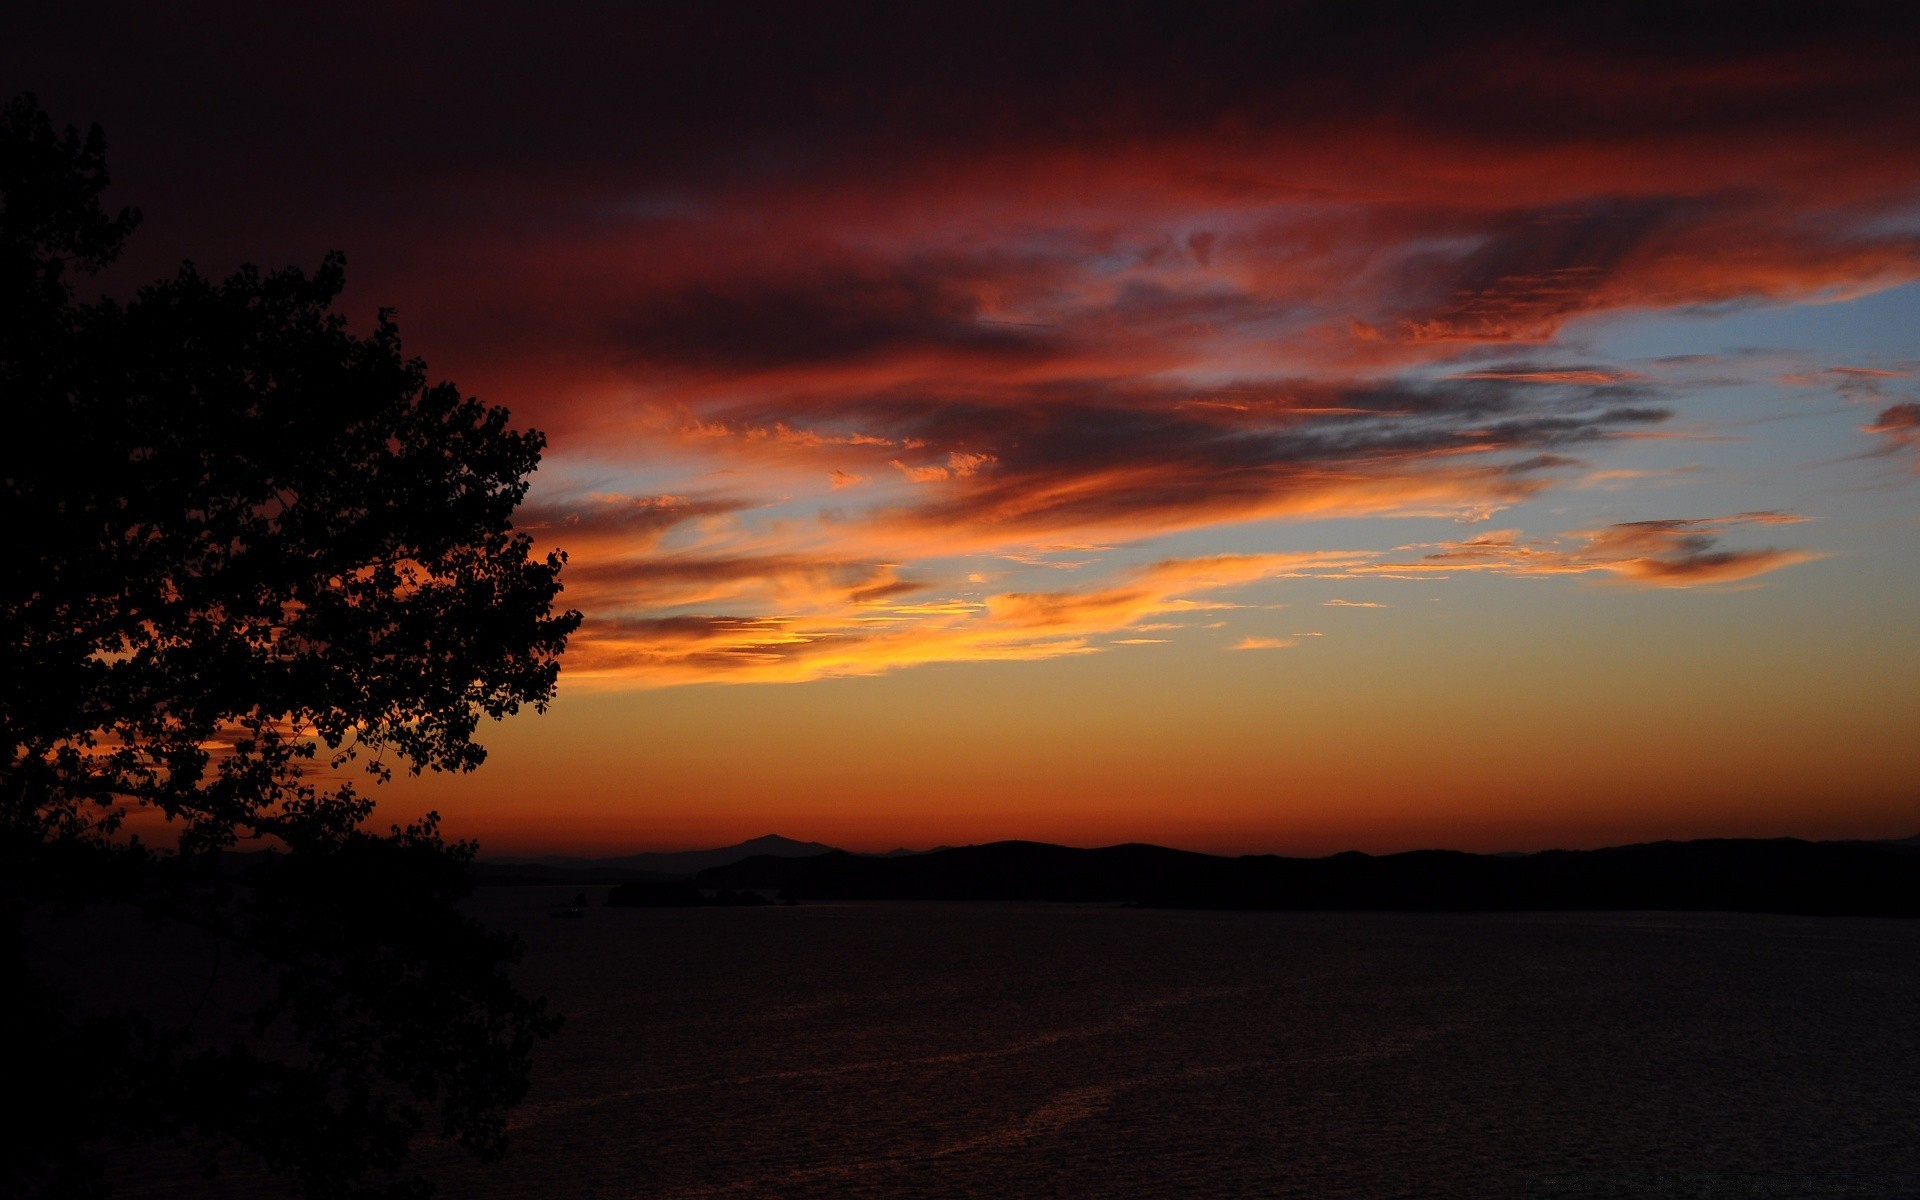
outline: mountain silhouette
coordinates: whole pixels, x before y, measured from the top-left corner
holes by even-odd
[[[797,859],[758,856],[702,871],[691,881],[698,890],[758,891],[789,900],[957,900],[1119,902],[1154,907],[1319,910],[1475,911],[1655,909],[1740,911],[1818,915],[1920,916],[1920,848],[1909,842],[1812,842],[1795,839],[1713,839],[1512,855],[1430,850],[1380,856],[1351,852],[1315,859],[1262,856],[1224,857],[1135,843],[1090,850],[1016,840],[887,858],[834,851]]]
[[[481,859],[476,868],[481,884],[666,882],[691,879],[700,872],[757,856],[783,860],[832,853],[845,853],[823,843],[799,841],[771,833],[730,846],[712,849],[668,852],[649,852],[609,857],[551,856],[521,858],[507,857]]]

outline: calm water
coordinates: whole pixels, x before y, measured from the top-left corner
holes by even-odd
[[[701,911],[595,910],[578,922],[544,917],[555,891],[495,889],[479,903],[530,940],[525,979],[569,1016],[565,1033],[545,1047],[534,1100],[520,1112],[506,1163],[447,1174],[446,1194],[469,1197],[829,1197],[1920,1196],[1920,923],[1717,915],[1405,915],[1181,913],[1066,906],[843,906]]]

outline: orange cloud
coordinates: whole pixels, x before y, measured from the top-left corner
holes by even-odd
[[[1526,540],[1514,531],[1499,531],[1460,541],[1435,544],[1419,560],[1381,564],[1366,569],[1407,574],[1485,571],[1521,576],[1611,574],[1629,582],[1650,587],[1686,587],[1742,581],[1792,565],[1819,559],[1818,552],[1773,549],[1725,550],[1719,543],[1728,530],[1744,526],[1797,524],[1805,518],[1778,512],[1755,512],[1720,518],[1648,520],[1622,523],[1571,535],[1579,544],[1565,551],[1550,543]]]
[[[1413,558],[1368,550],[1234,554],[1165,559],[1096,576],[1074,587],[989,593],[976,587],[986,577],[971,571],[957,592],[934,577],[904,577],[897,563],[773,553],[740,553],[711,557],[649,554],[584,564],[569,584],[569,598],[591,614],[570,652],[570,678],[626,687],[701,681],[798,681],[826,676],[871,674],[931,662],[1032,660],[1160,641],[1143,635],[1181,627],[1181,614],[1229,612],[1248,603],[1224,594],[1237,587],[1293,579],[1441,579],[1460,571],[1519,576],[1606,576],[1637,586],[1668,588],[1739,582],[1821,556],[1815,551],[1772,548],[1725,548],[1722,541],[1736,529],[1793,525],[1804,519],[1782,512],[1749,512],[1726,517],[1634,521],[1547,539],[1530,539],[1511,529],[1401,549],[1423,551]],[[1321,602],[1327,607],[1387,609],[1385,602],[1333,598]],[[1253,638],[1235,648],[1273,648],[1295,640]]]
[[[1238,605],[1205,594],[1255,582],[1351,568],[1369,556],[1348,551],[1287,554],[1231,555],[1165,560],[1134,569],[1114,586],[1062,591],[994,594],[975,601],[961,596],[930,604],[892,604],[884,597],[851,592],[817,595],[805,610],[782,615],[589,619],[570,650],[569,672],[572,680],[641,686],[688,682],[789,682],[839,675],[863,675],[932,662],[1029,660],[1100,652],[1092,638],[1141,628],[1140,618],[1159,614],[1223,610]],[[1154,644],[1161,639],[1117,638],[1111,645]]]
[[[1565,368],[1515,366],[1455,373],[1451,378],[1466,380],[1505,380],[1546,384],[1582,384],[1599,386],[1630,383],[1645,380],[1645,375],[1635,372],[1594,367],[1571,367]]]
[[[1685,469],[1583,460],[1634,439],[1721,437],[1717,430],[1665,428],[1694,385],[1657,366],[1603,362],[1564,341],[1568,322],[1592,315],[1836,299],[1920,278],[1920,163],[1911,152],[1920,104],[1911,48],[1845,16],[1810,9],[1729,39],[1720,20],[1679,17],[1655,40],[1621,10],[1580,5],[1496,7],[1413,24],[1386,42],[1357,9],[1317,8],[1305,42],[1293,8],[1201,12],[1169,25],[1121,5],[1094,40],[1063,36],[1045,7],[897,16],[880,56],[799,16],[768,13],[751,34],[718,39],[700,16],[645,33],[678,73],[612,71],[549,79],[554,97],[591,84],[598,126],[622,132],[558,149],[505,118],[485,146],[449,144],[423,194],[459,196],[458,217],[436,210],[391,236],[409,249],[393,295],[410,312],[437,312],[431,344],[553,436],[550,464],[582,479],[628,467],[662,495],[546,501],[524,523],[573,552],[568,598],[593,615],[572,664],[629,662],[640,675],[802,677],[950,658],[1092,652],[1094,639],[1219,594],[1102,562],[1151,540],[1264,520],[1425,516],[1480,521],[1561,487],[1630,488]],[[1410,561],[1363,555],[1324,575],[1428,577],[1453,570],[1585,575],[1663,587],[1751,578],[1810,557],[1802,551],[1728,548],[1724,522],[1626,524],[1555,539],[1436,543]],[[1809,376],[1864,402],[1898,374],[1891,367],[1844,365]],[[1914,448],[1911,413],[1883,402],[1868,432],[1888,454]],[[815,86],[824,73],[867,104],[832,101]],[[728,613],[694,638],[675,621]]]
[[[757,502],[737,497],[716,496],[696,497],[674,494],[635,496],[595,493],[568,503],[544,502],[527,505],[517,513],[516,527],[543,540],[564,541],[572,551],[594,556],[606,553],[629,554],[654,551],[667,536],[688,527],[719,522],[757,506]]]

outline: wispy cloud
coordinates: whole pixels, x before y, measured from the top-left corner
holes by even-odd
[[[1206,7],[1171,20],[1147,6],[1115,5],[1092,32],[1050,5],[898,6],[856,30],[773,5],[746,24],[692,7],[668,23],[616,6],[576,15],[569,57],[529,64],[514,89],[491,87],[499,33],[404,8],[394,28],[444,48],[431,83],[414,71],[408,36],[366,39],[366,77],[415,81],[378,100],[341,95],[331,54],[258,56],[246,29],[219,27],[156,58],[137,39],[107,83],[141,111],[193,111],[193,81],[218,74],[275,105],[231,114],[234,143],[294,163],[329,162],[294,207],[270,189],[286,172],[213,169],[204,139],[156,179],[201,244],[225,245],[232,208],[204,205],[191,180],[233,179],[232,205],[325,214],[326,230],[293,229],[294,246],[346,241],[389,273],[364,282],[414,319],[435,363],[551,435],[551,469],[627,481],[590,495],[542,496],[521,525],[571,553],[566,596],[591,616],[569,661],[570,678],[802,678],[961,658],[1090,653],[1156,618],[1223,602],[1231,587],[1123,564],[1185,546],[1371,544],[1365,533],[1266,539],[1255,524],[1377,517],[1486,522],[1567,489],[1621,493],[1683,477],[1649,450],[1729,434],[1674,419],[1701,389],[1793,375],[1862,405],[1879,453],[1914,453],[1916,416],[1898,393],[1912,364],[1724,355],[1613,363],[1568,333],[1583,318],[1841,299],[1920,279],[1919,92],[1909,45],[1850,10],[1810,6],[1728,36],[1722,16],[1680,13],[1653,39],[1627,9],[1580,3],[1474,8],[1380,33],[1363,8],[1339,5]],[[1544,538],[1485,536],[1274,570],[1390,581],[1464,571],[1588,576],[1661,587],[1750,579],[1813,556],[1811,551],[1735,544],[1758,523],[1750,517],[1631,522]],[[396,119],[421,153],[393,154]],[[382,204],[364,204],[365,179],[382,179]],[[37,73],[53,47],[21,45]]]
[[[960,598],[903,605],[841,583],[816,589],[809,597],[788,594],[787,612],[778,615],[591,618],[579,635],[570,666],[575,678],[647,684],[701,681],[796,681],[830,675],[871,674],[927,662],[1025,660],[1098,652],[1103,645],[1151,645],[1165,639],[1122,637],[1096,643],[1095,638],[1171,624],[1142,620],[1159,614],[1219,612],[1239,607],[1218,592],[1266,580],[1306,577],[1323,570],[1344,570],[1365,561],[1368,556],[1347,551],[1288,554],[1231,555],[1165,560],[1132,569],[1104,586],[1080,590],[991,594],[978,600]],[[822,566],[818,576],[832,581],[835,572]]]
[[[1426,549],[1418,559],[1381,564],[1376,569],[1400,573],[1481,571],[1520,576],[1607,574],[1640,586],[1671,588],[1736,582],[1823,557],[1819,552],[1770,548],[1724,549],[1720,543],[1729,531],[1746,526],[1794,525],[1805,519],[1781,512],[1754,512],[1725,517],[1634,521],[1566,535],[1569,542],[1527,539],[1515,531],[1497,531],[1462,540],[1406,549]]]
[[[1890,406],[1881,411],[1873,422],[1863,427],[1862,432],[1876,436],[1880,441],[1881,453],[1915,455],[1912,466],[1915,471],[1920,472],[1920,403],[1907,402]]]
[[[1724,540],[1739,530],[1797,525],[1804,519],[1784,512],[1752,512],[1723,517],[1635,520],[1543,539],[1503,530],[1388,552],[1363,550],[1219,555],[1165,559],[1095,576],[1076,587],[989,592],[900,574],[899,566],[771,555],[684,560],[643,556],[615,566],[589,563],[577,581],[592,615],[578,636],[570,667],[575,678],[644,685],[705,681],[796,681],[835,675],[872,674],[932,662],[1033,660],[1162,643],[1154,634],[1193,624],[1215,629],[1237,610],[1272,607],[1241,596],[1237,589],[1278,587],[1290,580],[1441,580],[1458,573],[1605,578],[1640,587],[1675,588],[1740,582],[1822,557],[1817,551],[1771,547],[1729,548]],[[1244,635],[1233,649],[1283,649],[1320,631],[1285,636]],[[1321,601],[1324,607],[1387,611],[1387,602],[1336,597]],[[647,609],[716,605],[746,610],[650,616]]]

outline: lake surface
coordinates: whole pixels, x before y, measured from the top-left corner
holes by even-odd
[[[486,1169],[449,1162],[442,1188],[455,1197],[835,1197],[1920,1196],[1920,922],[1699,914],[1417,915],[1175,912],[1046,905],[856,905],[716,910],[592,910],[583,921],[549,920],[544,906],[576,889],[486,889],[476,904],[529,940],[523,980],[568,1016],[564,1033],[543,1047],[534,1097],[516,1116],[510,1158]]]

